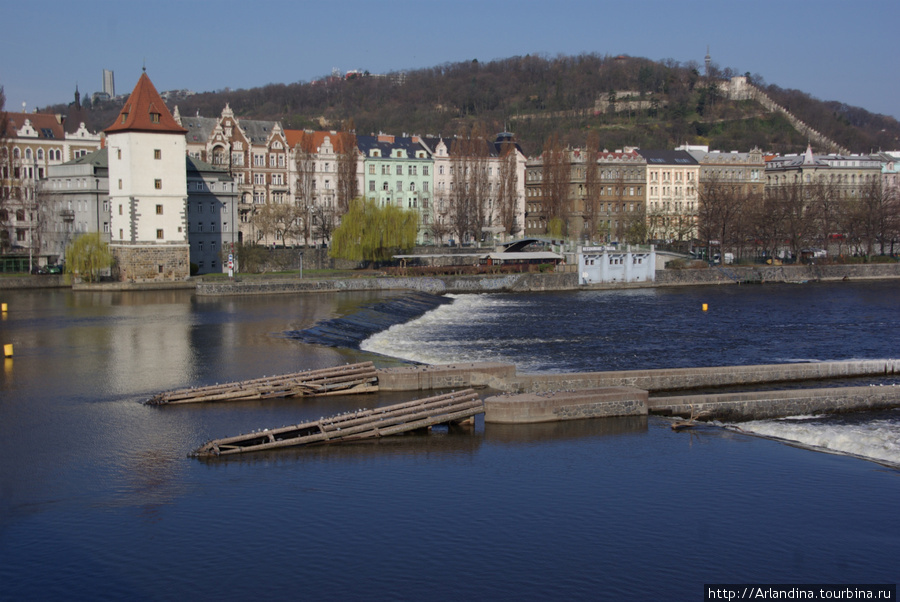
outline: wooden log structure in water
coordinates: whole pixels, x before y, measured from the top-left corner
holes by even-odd
[[[250,380],[177,390],[161,393],[149,399],[146,403],[154,405],[161,405],[220,401],[235,401],[302,396],[317,396],[376,392],[378,379],[377,372],[372,362],[364,362],[336,367],[254,379]]]
[[[359,410],[296,425],[264,430],[237,436],[213,440],[206,443],[192,452],[191,456],[205,458],[287,447],[345,442],[388,436],[441,424],[461,422],[485,411],[483,402],[471,388],[455,392],[378,408]]]

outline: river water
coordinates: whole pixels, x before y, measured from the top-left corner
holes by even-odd
[[[203,462],[186,454],[211,439],[401,400],[401,394],[171,407],[147,407],[140,402],[160,391],[371,359],[385,367],[405,358],[418,361],[513,360],[521,371],[568,371],[894,357],[900,330],[897,282],[877,282],[465,296],[364,341],[362,351],[305,344],[283,334],[354,312],[396,294],[358,293],[199,298],[183,291],[92,293],[64,291],[0,291],[10,310],[0,318],[0,343],[15,345],[0,377],[0,599],[42,598],[163,600],[256,597],[358,599],[701,599],[704,583],[897,583],[900,548],[900,474],[891,457],[879,458],[859,440],[871,437],[873,447],[896,445],[897,412],[841,417],[802,417],[771,433],[773,420],[755,427],[761,434],[789,439],[793,445],[713,426],[676,434],[664,419],[613,419],[526,426],[484,425],[480,419],[471,432],[437,432],[332,448],[310,448]],[[843,438],[850,441],[849,455],[813,452]]]

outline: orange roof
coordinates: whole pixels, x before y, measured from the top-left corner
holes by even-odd
[[[106,129],[105,133],[113,133],[127,131],[138,131],[179,134],[183,135],[188,131],[176,122],[159,95],[149,78],[144,71],[141,76],[115,122]]]
[[[303,142],[308,143],[309,137],[311,137],[313,150],[321,147],[324,142],[325,136],[329,137],[335,153],[343,153],[343,132],[327,131],[318,131],[310,132],[303,130],[285,130],[284,132],[288,146],[292,149]]]

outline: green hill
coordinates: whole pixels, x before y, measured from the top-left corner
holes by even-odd
[[[240,118],[280,120],[286,128],[332,129],[351,118],[359,133],[375,133],[451,135],[477,120],[493,131],[513,131],[528,155],[539,154],[544,140],[555,131],[565,144],[584,146],[588,130],[598,130],[601,146],[610,149],[634,146],[649,148],[671,148],[680,144],[706,144],[718,150],[748,150],[756,145],[767,152],[803,152],[809,138],[795,129],[783,114],[766,110],[760,103],[749,100],[733,101],[723,97],[718,84],[736,73],[714,67],[709,78],[702,76],[697,64],[589,54],[570,57],[523,56],[481,63],[476,60],[381,76],[365,74],[351,79],[327,78],[313,82],[271,85],[245,90],[225,90],[186,96],[176,102],[182,115],[218,116],[227,102]],[[856,153],[900,149],[900,123],[895,119],[836,102],[817,100],[804,92],[765,85],[760,76],[746,74],[759,89],[802,121],[846,149]],[[121,105],[111,102],[88,111],[89,127],[101,129],[112,122]],[[64,105],[46,109],[64,113]]]

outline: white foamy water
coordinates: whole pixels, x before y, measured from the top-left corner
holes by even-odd
[[[525,302],[512,298],[486,294],[470,295],[447,295],[454,300],[452,304],[442,305],[409,322],[393,326],[366,339],[359,347],[363,350],[422,363],[440,363],[494,361],[516,362],[520,370],[529,371],[531,364],[526,357],[510,356],[509,350],[531,346],[535,349],[546,343],[565,343],[568,339],[549,340],[545,337],[514,335],[510,337],[497,337],[495,327],[500,319],[514,314]],[[467,335],[460,337],[460,327],[467,328]]]
[[[797,416],[782,419],[745,422],[728,427],[762,436],[775,438],[795,443],[818,450],[832,453],[847,454],[893,465],[900,466],[900,416],[866,421],[848,421],[840,417],[810,416]]]

